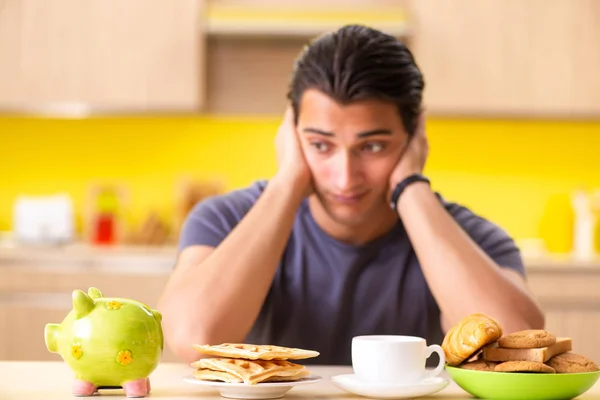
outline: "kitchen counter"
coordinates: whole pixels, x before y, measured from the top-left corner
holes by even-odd
[[[118,246],[93,246],[86,244],[71,244],[60,246],[29,246],[4,243],[0,245],[0,267],[4,265],[24,264],[44,266],[53,266],[57,265],[79,267],[84,266],[88,267],[101,266],[110,267],[111,264],[119,264],[133,268],[140,267],[146,269],[151,268],[168,269],[172,268],[176,259],[177,251],[176,246],[132,246],[128,245]]]
[[[60,246],[28,246],[16,245],[9,242],[0,242],[0,267],[12,264],[36,264],[42,266],[60,265],[65,266],[85,266],[89,267],[100,266],[110,268],[111,264],[121,264],[120,268],[126,267],[134,269],[142,266],[145,270],[154,269],[169,271],[176,261],[177,247],[172,245],[162,246],[134,246],[128,245],[106,246],[91,246],[83,243]],[[579,260],[568,254],[549,254],[529,255],[525,254],[523,258],[528,271],[555,271],[563,269],[582,271],[600,271],[600,255],[587,260]]]

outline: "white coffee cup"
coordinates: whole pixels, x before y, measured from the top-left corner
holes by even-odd
[[[363,382],[385,384],[415,384],[425,379],[439,375],[443,370],[445,363],[445,353],[439,345],[427,345],[424,338],[412,336],[390,335],[367,335],[353,337],[351,350],[352,356],[352,364],[356,377]],[[426,361],[434,352],[438,353],[440,359],[436,368],[432,370],[426,370]]]

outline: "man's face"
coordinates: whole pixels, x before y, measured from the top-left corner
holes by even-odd
[[[389,178],[398,161],[408,139],[395,105],[377,100],[367,100],[341,105],[320,91],[307,90],[301,99],[297,127],[305,157],[312,173],[316,194],[326,213],[337,223],[350,226],[366,222],[383,207],[387,207],[387,196],[389,188]]]

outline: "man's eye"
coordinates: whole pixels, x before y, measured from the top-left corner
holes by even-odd
[[[385,149],[385,145],[381,143],[368,143],[364,145],[363,150],[364,150],[371,153],[377,153],[382,151]]]
[[[312,146],[319,152],[323,153],[328,151],[330,148],[328,144],[327,143],[319,142],[312,142],[311,145]]]

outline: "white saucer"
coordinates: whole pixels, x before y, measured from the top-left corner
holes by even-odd
[[[316,383],[322,379],[320,376],[311,376],[296,381],[288,382],[280,382],[260,383],[253,385],[242,383],[230,383],[215,381],[205,381],[197,379],[192,376],[186,376],[183,380],[188,383],[216,388],[218,389],[222,397],[236,399],[277,399],[281,398],[291,389],[295,386],[310,384]]]
[[[363,396],[382,399],[407,399],[434,394],[447,386],[449,381],[441,377],[434,377],[425,379],[418,383],[409,385],[403,384],[379,384],[363,382],[357,379],[354,374],[344,374],[335,376],[331,378],[334,385],[342,389],[351,393]]]

